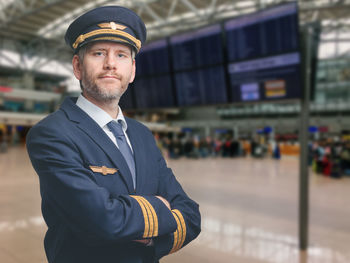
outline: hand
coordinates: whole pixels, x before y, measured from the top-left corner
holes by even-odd
[[[164,198],[160,196],[155,196],[162,201],[168,208],[170,211],[171,209],[171,207],[169,202]]]

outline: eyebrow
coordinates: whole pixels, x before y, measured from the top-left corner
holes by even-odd
[[[89,50],[91,51],[97,51],[102,50],[106,50],[106,48],[100,47],[95,47],[94,49],[94,47]]]
[[[88,51],[107,51],[108,49],[109,48],[101,47],[93,47]],[[131,50],[127,49],[119,49],[115,51],[117,52],[121,52],[131,55],[132,51],[131,53]]]

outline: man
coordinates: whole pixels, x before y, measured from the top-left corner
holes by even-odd
[[[77,18],[69,27],[65,37],[66,41],[73,49],[75,54],[72,61],[74,73],[82,88],[82,94],[77,98],[66,98],[59,110],[50,115],[31,129],[27,137],[28,152],[34,168],[39,176],[42,201],[42,212],[48,227],[44,242],[46,254],[49,262],[62,263],[141,263],[156,262],[165,255],[177,251],[196,237],[200,231],[200,215],[197,204],[187,196],[162,157],[151,132],[137,121],[124,117],[118,103],[120,98],[135,77],[135,62],[134,57],[147,37],[145,26],[141,19],[132,11],[122,7],[109,6],[94,9]]]

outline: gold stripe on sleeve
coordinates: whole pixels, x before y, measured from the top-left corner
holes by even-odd
[[[179,240],[179,236],[178,231],[177,229],[174,233],[174,241],[173,246],[170,252],[168,253],[170,254],[176,252],[176,251],[175,249]]]
[[[154,229],[154,217],[149,207],[149,206],[146,201],[144,197],[139,196],[138,199],[139,197],[140,202],[142,202],[146,209],[150,223],[149,233],[148,231],[147,235],[147,238],[153,237]]]
[[[147,238],[147,234],[148,236],[150,226],[149,225],[149,220],[147,212],[145,207],[143,203],[140,201],[138,196],[135,196],[131,195],[131,197],[135,199],[139,204],[141,208],[143,214],[145,227],[144,231],[143,238]]]
[[[146,198],[142,197],[145,202],[148,206],[153,216],[154,224],[154,228],[153,237],[158,236],[159,225],[158,224],[158,217],[152,205],[151,204]]]
[[[175,209],[171,211],[179,218],[180,224],[182,231],[180,239],[179,237],[179,242],[175,248],[175,251],[179,250],[183,245],[186,238],[186,226],[185,221],[181,213],[178,209]]]
[[[186,226],[185,220],[184,220],[183,216],[179,210],[175,209],[173,211],[179,216],[183,232],[181,244],[180,242],[178,249],[180,249],[183,245],[186,238],[187,231]]]
[[[177,223],[177,229],[174,233],[174,241],[173,246],[170,252],[171,253],[172,253],[176,252],[179,245],[180,241],[182,237],[182,228],[180,224],[180,221],[176,213],[172,210],[173,215]]]
[[[178,242],[175,248],[175,251],[179,250],[181,247],[182,242],[183,244],[183,239],[185,238],[183,225],[181,224],[181,220],[179,216],[178,215],[175,210],[173,210],[174,215],[178,218],[179,222],[179,227],[178,225],[179,233],[179,237]],[[181,228],[181,232],[180,230]]]

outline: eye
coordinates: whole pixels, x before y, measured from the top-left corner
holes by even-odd
[[[97,51],[93,52],[93,55],[96,56],[103,56],[104,54],[104,52],[100,51]]]
[[[121,53],[119,53],[118,56],[120,58],[125,58],[127,56],[125,54]]]

